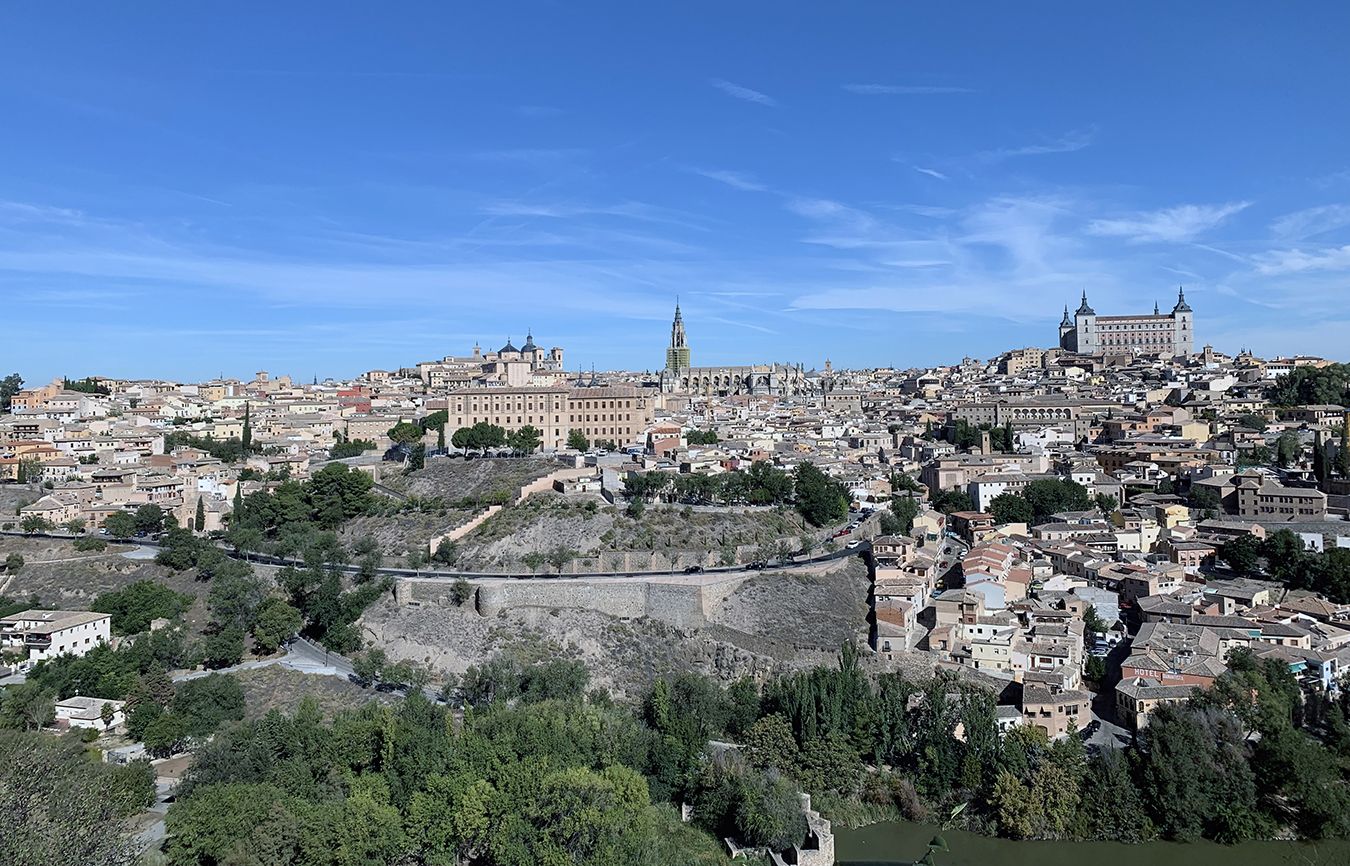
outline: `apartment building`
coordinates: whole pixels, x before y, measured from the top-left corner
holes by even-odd
[[[624,445],[643,435],[654,419],[653,392],[633,386],[597,386],[573,388],[554,387],[494,388],[473,388],[453,392],[445,398],[449,429],[467,428],[483,421],[512,431],[531,425],[541,431],[544,449],[563,449],[570,431],[579,430],[590,440],[605,439]]]
[[[0,619],[0,650],[24,651],[30,661],[40,661],[66,654],[83,655],[98,645],[110,641],[111,614],[87,611],[25,610]]]

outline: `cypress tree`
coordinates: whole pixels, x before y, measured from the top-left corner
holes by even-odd
[[[199,497],[196,504],[195,523],[195,531],[200,532],[204,531],[205,521],[205,512],[203,499]]]
[[[245,454],[250,453],[251,449],[252,436],[250,404],[246,402],[241,439],[242,448]]]
[[[1350,419],[1342,423],[1340,442],[1335,461],[1336,470],[1342,477],[1350,477]]]

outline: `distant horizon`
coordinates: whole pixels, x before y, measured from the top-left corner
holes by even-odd
[[[464,351],[454,351],[393,364],[375,364],[343,375],[321,372],[298,373],[288,369],[254,366],[248,374],[223,371],[197,376],[174,375],[169,372],[115,375],[97,369],[30,377],[23,369],[0,369],[0,376],[16,373],[23,377],[27,388],[41,386],[58,379],[78,381],[90,376],[127,381],[173,381],[191,384],[215,380],[252,381],[258,372],[267,372],[272,379],[285,375],[298,385],[310,385],[317,376],[318,383],[352,381],[372,370],[394,371],[415,367],[417,363],[437,361],[447,356],[468,357],[472,351],[471,343]],[[816,362],[784,358],[744,359],[701,359],[697,354],[693,355],[692,366],[743,366],[765,364],[801,365],[808,372],[822,370],[827,359],[835,372],[882,369],[911,370],[957,366],[966,358],[989,362],[1008,352],[1029,349],[1056,349],[1052,343],[1020,343],[1008,346],[989,355],[965,353],[951,359],[924,364],[873,364],[864,366],[842,363],[832,355]],[[646,367],[594,367],[595,373],[660,374],[662,366],[657,364]],[[1198,329],[1199,337],[1194,355],[1207,346],[1224,355],[1235,357],[1246,347],[1231,348],[1214,345],[1203,338],[1203,329]],[[1334,356],[1303,352],[1262,354],[1254,352],[1260,358],[1289,357],[1314,355],[1333,362],[1344,363],[1344,359]],[[569,360],[564,371],[569,374],[589,374],[593,367],[588,364],[578,367]],[[497,349],[479,342],[485,354]],[[556,345],[545,340],[538,340],[546,349]],[[574,353],[570,347],[562,346],[566,357]],[[1107,317],[1115,313],[1102,313]]]
[[[765,2],[676,7],[445,6],[423,2],[343,10],[242,0],[227,13],[154,1],[129,7],[12,5],[0,10],[0,117],[23,134],[0,137],[0,367],[34,381],[89,374],[198,381],[242,367],[337,379],[524,337],[566,348],[568,369],[659,370],[676,297],[681,300],[696,366],[784,362],[857,369],[929,367],[1054,342],[1060,313],[1085,290],[1104,316],[1146,312],[1184,288],[1196,315],[1196,341],[1233,353],[1336,356],[1350,332],[1350,115],[1333,109],[1350,74],[1350,7],[1286,8],[1257,5],[1098,9],[1065,2],[1032,8],[985,2],[974,9],[873,3],[789,9]]]

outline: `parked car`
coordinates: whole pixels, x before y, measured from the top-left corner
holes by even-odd
[[[847,543],[846,549],[855,549],[859,547],[861,543],[861,541],[855,539]]]
[[[684,573],[689,574],[699,573],[704,570],[702,566],[698,565],[690,565],[683,569]]]

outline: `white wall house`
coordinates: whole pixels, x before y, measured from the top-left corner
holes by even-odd
[[[83,728],[101,731],[118,727],[125,722],[125,701],[84,696],[73,696],[55,703],[55,721],[58,727]],[[105,723],[103,716],[103,705],[108,705],[112,711],[110,719]]]
[[[41,661],[65,654],[83,655],[98,645],[109,641],[111,615],[106,613],[79,611],[26,610],[0,619],[0,650],[26,650],[31,661]]]

